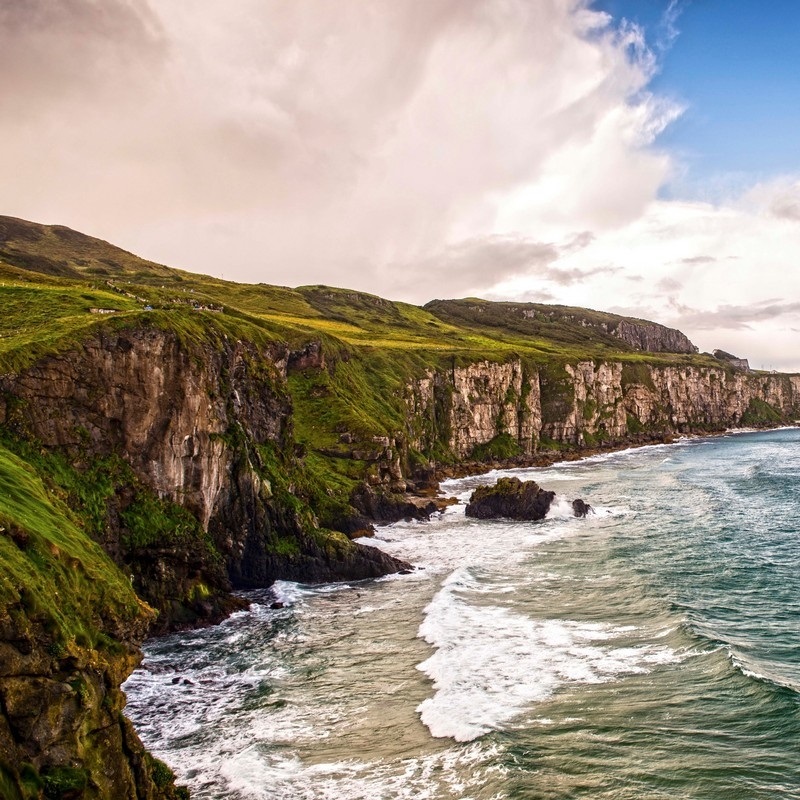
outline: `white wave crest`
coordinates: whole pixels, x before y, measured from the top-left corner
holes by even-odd
[[[418,635],[436,648],[436,652],[417,667],[433,681],[435,694],[417,707],[422,720],[434,737],[449,737],[461,742],[469,741],[502,727],[526,708],[549,697],[562,686],[572,683],[601,683],[621,675],[646,672],[652,664],[672,661],[676,656],[670,648],[646,644],[630,647],[612,647],[611,641],[631,633],[631,629],[599,623],[532,619],[506,608],[479,604],[472,588],[475,582],[467,570],[456,570],[425,610],[426,616]]]

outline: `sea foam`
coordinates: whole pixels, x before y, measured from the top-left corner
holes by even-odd
[[[532,619],[507,607],[484,604],[480,585],[466,568],[451,574],[426,609],[419,635],[437,651],[417,667],[433,681],[434,695],[421,703],[417,709],[423,722],[434,737],[449,737],[461,742],[473,740],[493,730],[500,729],[527,708],[552,696],[560,687],[573,683],[601,683],[622,675],[646,672],[655,664],[668,662],[677,657],[668,647],[647,644],[630,647],[614,647],[614,640],[630,634],[632,629],[599,623],[552,619]]]

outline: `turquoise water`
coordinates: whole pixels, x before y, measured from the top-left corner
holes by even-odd
[[[422,567],[414,574],[365,583],[307,587],[282,582],[274,588],[288,606],[273,612],[255,594],[252,608],[217,627],[150,642],[143,667],[127,683],[130,715],[145,742],[202,798],[553,798],[800,798],[800,431],[793,429],[687,441],[619,453],[543,469],[512,472],[558,492],[556,506],[542,523],[484,522],[464,518],[461,504],[430,524],[402,523],[382,529],[373,543]],[[445,483],[443,489],[465,501],[476,484],[495,480],[500,473]],[[568,516],[568,501],[582,496],[598,513],[582,521]]]

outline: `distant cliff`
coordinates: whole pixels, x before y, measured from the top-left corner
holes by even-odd
[[[434,300],[424,307],[443,319],[458,323],[497,329],[506,329],[522,334],[575,343],[591,342],[597,345],[619,346],[620,340],[632,350],[653,353],[695,354],[699,349],[680,331],[654,322],[580,308],[532,303],[491,302],[470,299],[466,300]]]
[[[574,449],[642,442],[687,433],[719,432],[736,426],[761,426],[792,422],[800,417],[800,376],[756,374],[728,369],[615,362],[581,362],[542,369],[518,359],[502,364],[485,361],[444,371],[430,371],[407,385],[407,403],[410,446],[425,452],[451,453],[457,459],[502,460],[520,456],[531,456],[546,449]]]

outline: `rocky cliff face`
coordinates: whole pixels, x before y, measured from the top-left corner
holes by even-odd
[[[223,599],[231,585],[246,588],[266,586],[278,578],[318,580],[373,577],[397,567],[377,550],[316,534],[313,515],[291,497],[291,483],[281,497],[275,484],[295,465],[291,424],[292,404],[284,381],[289,352],[285,346],[258,347],[220,335],[195,345],[183,344],[175,333],[152,329],[100,333],[69,354],[47,358],[19,375],[0,377],[0,424],[47,449],[67,453],[78,465],[116,456],[129,465],[139,486],[188,511],[200,526],[195,535],[171,540],[137,542],[125,524],[134,501],[129,487],[121,486],[108,500],[108,517],[101,537],[104,547],[126,571],[130,571],[139,593],[161,611],[159,628],[204,617],[214,620],[230,609]],[[313,351],[294,358],[314,358]]]
[[[174,786],[174,777],[167,767],[149,756],[122,711],[126,700],[119,687],[141,660],[136,646],[145,635],[146,624],[114,631],[127,644],[102,652],[72,648],[70,653],[44,644],[49,637],[45,631],[18,616],[0,620],[0,795],[6,800],[26,800],[34,798],[81,798],[85,800],[176,800],[189,795]]]
[[[540,388],[538,374],[527,372],[519,359],[502,364],[483,361],[464,367],[454,367],[448,372],[428,371],[424,377],[409,384],[406,399],[411,447],[424,452],[435,452],[439,446],[449,450],[459,458],[470,457],[477,447],[488,443],[501,434],[512,435],[526,455],[534,451],[541,425]]]
[[[479,449],[503,436],[513,438],[521,455],[530,455],[543,444],[581,447],[682,433],[720,431],[729,427],[789,422],[800,417],[800,376],[754,374],[707,367],[585,362],[537,370],[517,360],[502,364],[482,362],[448,371],[431,372],[409,384],[407,398],[411,446],[426,452],[447,448],[460,459],[473,457]]]
[[[670,328],[653,322],[625,319],[621,319],[612,330],[613,334],[635,349],[646,352],[661,353],[678,353],[689,354],[698,352],[698,348],[679,330]]]

